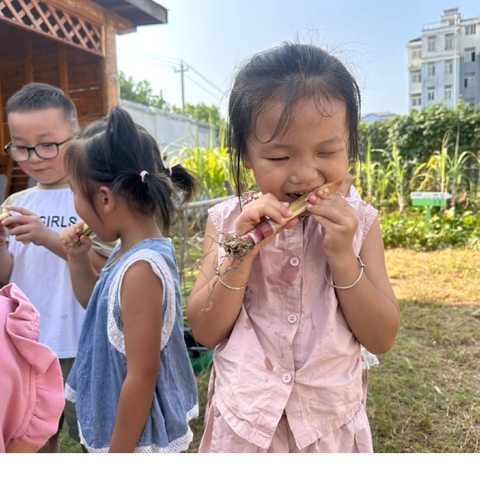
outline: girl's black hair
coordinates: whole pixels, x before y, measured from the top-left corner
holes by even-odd
[[[107,117],[91,124],[81,131],[67,148],[65,157],[68,174],[72,177],[82,193],[95,211],[94,196],[100,186],[104,185],[109,187],[114,195],[120,195],[124,197],[133,211],[146,215],[155,216],[161,221],[163,229],[167,232],[177,207],[190,199],[198,184],[197,179],[194,174],[179,164],[169,168],[165,167],[156,141],[143,127],[135,123],[129,114],[123,108],[115,107],[109,113]],[[141,172],[148,172],[142,179]]]
[[[255,135],[255,128],[258,117],[272,101],[281,101],[284,105],[277,127],[272,137],[283,131],[291,121],[293,107],[298,100],[306,98],[314,98],[320,108],[320,101],[334,99],[344,102],[346,109],[346,123],[348,131],[348,153],[350,158],[358,159],[358,127],[360,112],[360,90],[353,76],[339,60],[318,46],[286,42],[281,45],[254,55],[240,70],[236,76],[229,100],[229,123],[228,140],[231,158],[230,168],[237,195],[241,195],[244,175],[242,156],[246,153],[247,141],[250,135]]]

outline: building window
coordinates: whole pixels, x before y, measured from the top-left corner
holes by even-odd
[[[465,27],[465,34],[468,35],[474,35],[476,32],[476,25],[468,25],[466,26]]]
[[[428,63],[427,66],[428,72],[428,76],[434,76],[435,74],[435,63]]]
[[[464,79],[464,87],[467,88],[475,88],[475,76],[471,74],[470,75],[466,75]]]
[[[429,87],[427,90],[427,99],[430,103],[431,102],[435,100],[434,87]]]
[[[428,37],[427,48],[428,51],[435,51],[435,36],[430,36],[432,37]]]
[[[444,96],[446,100],[450,100],[452,97],[452,86],[450,85],[446,86],[445,85],[445,89]]]
[[[454,47],[454,35],[452,34],[448,34],[446,35],[445,36],[445,50],[452,50]]]
[[[445,74],[453,74],[453,61],[451,60],[446,60],[445,63]]]
[[[421,71],[419,70],[417,71],[412,71],[411,76],[411,83],[420,83],[421,81]]]
[[[412,57],[411,55],[412,60],[421,58],[421,50],[419,49],[414,49],[416,50],[412,50]]]
[[[466,63],[470,63],[475,62],[475,48],[466,48],[464,51],[464,62]]]
[[[411,106],[414,107],[420,107],[421,105],[421,97],[420,95],[416,95],[411,97]]]

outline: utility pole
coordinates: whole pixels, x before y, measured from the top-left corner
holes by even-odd
[[[184,65],[182,59],[180,62],[180,69],[174,68],[174,72],[176,73],[180,73],[181,75],[181,87],[182,107],[182,113],[185,114],[185,108],[184,87],[184,72],[188,72],[188,67]]]

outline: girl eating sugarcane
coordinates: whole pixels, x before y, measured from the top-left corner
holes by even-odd
[[[192,290],[187,307],[187,316],[197,342],[215,349],[204,431],[200,452],[372,452],[372,439],[366,411],[366,376],[362,371],[361,344],[372,353],[384,353],[392,347],[399,325],[399,308],[386,272],[382,238],[376,209],[362,201],[345,197],[339,192],[348,190],[347,180],[350,159],[357,160],[360,93],[356,81],[340,61],[317,46],[287,43],[253,56],[237,74],[229,101],[231,166],[238,196],[210,209],[206,228],[201,272]],[[245,170],[252,170],[259,194],[241,192]]]

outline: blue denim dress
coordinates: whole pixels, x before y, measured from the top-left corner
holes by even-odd
[[[156,238],[141,241],[124,254],[115,262],[111,262],[121,245],[116,247],[110,256],[95,286],[87,307],[77,355],[65,388],[65,395],[68,400],[75,402],[81,441],[89,452],[107,452],[115,423],[119,396],[127,371],[120,301],[120,295],[123,276],[130,265],[139,260],[148,261],[155,273],[163,282],[163,300],[160,365],[151,409],[136,446],[135,452],[179,452],[187,448],[193,436],[188,424],[189,420],[198,416],[198,402],[196,384],[183,336],[183,323],[178,273],[173,246],[168,238]]]

